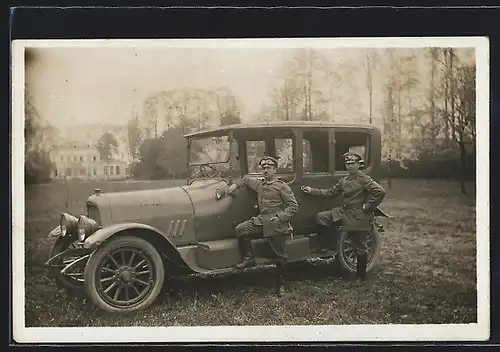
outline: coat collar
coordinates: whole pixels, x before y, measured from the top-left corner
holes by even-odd
[[[266,181],[266,179],[264,178],[262,178],[262,183],[266,185],[269,185],[274,183],[278,181],[278,178],[273,179],[275,180],[270,181]]]

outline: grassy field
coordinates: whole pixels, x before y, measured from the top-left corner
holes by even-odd
[[[132,315],[124,316],[110,315],[97,310],[84,298],[70,297],[56,287],[46,273],[43,264],[48,257],[51,244],[46,238],[49,231],[57,225],[60,212],[65,210],[65,198],[69,199],[68,212],[81,213],[85,199],[97,186],[104,191],[142,189],[184,183],[179,181],[77,183],[69,185],[68,189],[61,185],[41,185],[26,188],[26,229],[25,234],[26,256],[25,317],[27,327],[94,326],[159,326],[321,324],[375,324],[404,323],[415,324],[476,322],[476,274],[475,197],[473,185],[468,185],[469,195],[462,196],[457,182],[416,180],[394,180],[382,207],[395,218],[382,221],[386,229],[383,238],[381,263],[364,286],[357,287],[351,282],[342,280],[329,264],[319,261],[297,264],[286,272],[286,294],[280,298],[273,294],[273,269],[266,267],[216,277],[199,275],[169,280],[166,292],[152,309]]]

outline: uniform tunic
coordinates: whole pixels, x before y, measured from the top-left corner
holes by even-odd
[[[283,234],[288,228],[288,223],[298,211],[298,204],[290,187],[285,183],[278,179],[268,182],[263,179],[251,179],[248,175],[234,183],[239,187],[245,186],[253,190],[257,193],[258,206],[260,211],[258,216],[252,218],[239,224],[236,228],[236,234],[238,237],[260,233],[269,239],[272,248],[279,256],[286,257],[285,248],[285,240]],[[269,221],[274,217],[278,217],[277,221]]]
[[[342,220],[342,226],[345,231],[371,231],[370,214],[381,203],[385,196],[386,192],[382,187],[369,176],[359,171],[357,174],[345,176],[330,189],[312,189],[310,194],[331,198],[342,195],[344,202],[343,206],[334,208],[328,211],[318,213],[317,216],[318,223],[322,225],[328,226],[335,222]],[[363,204],[368,204],[368,210],[363,210]]]

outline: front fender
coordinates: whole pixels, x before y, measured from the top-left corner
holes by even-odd
[[[98,230],[87,238],[85,240],[83,246],[85,248],[94,250],[107,240],[121,232],[126,231],[132,234],[136,233],[140,237],[142,237],[149,241],[171,262],[177,265],[180,269],[185,269],[189,272],[195,272],[191,263],[186,262],[177,248],[171,241],[165,233],[154,227],[145,224],[137,223],[121,223],[107,226]]]
[[[122,223],[118,224],[113,224],[100,229],[95,232],[91,235],[85,239],[83,246],[90,249],[95,248],[111,237],[117,233],[125,230],[136,229],[142,229],[155,232],[163,237],[167,241],[175,248],[175,247],[169,239],[164,233],[157,229],[151,226],[139,223]]]

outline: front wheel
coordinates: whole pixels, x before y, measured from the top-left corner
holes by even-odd
[[[78,258],[70,255],[60,258],[54,263],[51,265],[50,270],[57,286],[64,289],[69,293],[76,294],[83,292],[84,286],[83,272],[84,266],[82,262],[81,267],[76,268],[68,275],[61,274],[60,271],[68,264]],[[53,245],[50,255],[52,257],[72,247],[71,241],[65,237],[59,237]]]
[[[337,250],[336,263],[343,273],[348,275],[351,274],[356,273],[357,259],[355,249],[351,240],[351,234],[344,231],[342,231],[337,244]],[[377,264],[380,257],[381,239],[380,233],[374,225],[367,240],[368,255],[366,272],[370,272]]]
[[[85,289],[87,294],[96,306],[105,311],[117,313],[127,313],[146,309],[153,303],[161,292],[165,277],[164,266],[161,256],[152,244],[145,240],[134,236],[119,236],[108,241],[90,257],[85,269]]]

